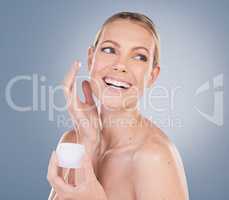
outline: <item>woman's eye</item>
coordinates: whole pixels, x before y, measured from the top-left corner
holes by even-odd
[[[147,61],[147,57],[141,54],[138,55],[134,57],[137,58],[139,60],[146,62]]]
[[[107,53],[107,54],[114,53],[115,53],[115,49],[111,47],[105,47],[100,49],[102,50],[100,51]]]

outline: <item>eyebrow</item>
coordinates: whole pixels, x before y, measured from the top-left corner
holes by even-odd
[[[141,46],[139,46],[131,48],[134,50],[143,49],[149,54],[149,50],[145,47]],[[116,42],[112,40],[106,40],[102,42],[102,44],[105,43],[109,42],[110,43],[114,44],[116,46],[120,47],[120,45]]]

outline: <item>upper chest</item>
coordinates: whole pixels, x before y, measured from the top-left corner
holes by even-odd
[[[109,179],[113,178],[124,178],[130,174],[131,172],[131,163],[133,152],[129,151],[125,151],[127,152],[107,152],[99,159],[98,166],[98,170],[97,175],[100,180],[106,179],[106,177],[109,177]]]
[[[104,188],[107,193],[108,194],[116,198],[117,199],[133,199],[133,183],[131,178],[132,176],[131,163],[133,152],[129,151],[128,152],[116,153],[111,153],[109,152],[105,153],[103,157],[99,160],[98,165],[97,177],[99,181]]]

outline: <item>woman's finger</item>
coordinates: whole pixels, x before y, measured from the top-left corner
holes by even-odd
[[[74,182],[76,183],[76,186],[83,185],[81,184],[85,183],[86,179],[85,181],[85,171],[83,167],[79,167],[81,168],[75,169],[75,173],[74,180],[75,178]]]
[[[78,61],[76,61],[71,68],[68,73],[65,79],[64,84],[64,92],[68,107],[70,112],[75,111],[80,105],[80,99],[78,95],[77,94],[76,78],[76,74],[78,73],[81,63]]]
[[[54,150],[51,155],[51,157],[49,161],[48,169],[47,176],[48,181],[51,182],[53,177],[55,177],[55,171],[53,171],[53,167],[54,169],[53,165],[55,165],[54,162]]]
[[[84,80],[82,83],[83,92],[85,97],[85,103],[89,104],[90,105],[95,105],[94,98],[93,100],[92,90],[90,84],[87,80]]]
[[[77,182],[75,182],[75,169],[69,169],[68,183],[73,186],[76,186]]]
[[[80,106],[81,102],[79,96],[77,94],[77,89],[76,80],[74,81],[75,83],[74,82],[73,87],[69,97],[71,98],[70,100],[71,102],[72,107],[73,105],[74,110],[78,110],[76,109],[80,108]]]
[[[79,70],[81,63],[79,61],[75,61],[67,74],[64,80],[64,83],[63,83],[66,96],[70,95],[69,94],[72,90],[73,86],[75,83],[75,78]]]
[[[62,178],[66,184],[67,182],[68,184],[69,173],[70,169],[68,168],[58,167],[58,176]]]
[[[48,171],[47,178],[50,183],[53,184],[54,180],[59,177],[58,175],[59,171],[58,168],[58,162],[55,156],[55,151],[53,151],[50,159],[48,167]]]
[[[48,180],[56,192],[56,193],[61,194],[68,193],[72,192],[73,188],[73,187],[65,183],[58,175],[58,164],[57,157],[55,151],[53,151],[49,164],[48,169],[48,174],[47,176]]]
[[[95,178],[96,178],[93,167],[91,159],[88,154],[87,152],[86,152],[82,161],[82,167],[84,171],[85,179],[86,182],[91,180]]]

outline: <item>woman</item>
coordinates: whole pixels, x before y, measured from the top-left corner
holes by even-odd
[[[153,123],[141,115],[137,107],[138,100],[143,95],[144,89],[153,85],[160,72],[159,59],[159,39],[153,23],[147,16],[138,13],[122,12],[114,15],[106,20],[98,34],[92,47],[88,51],[88,66],[90,81],[83,81],[82,85],[85,98],[85,103],[81,101],[75,93],[76,89],[75,78],[80,66],[79,62],[75,62],[66,77],[64,82],[66,98],[70,115],[77,127],[63,135],[60,142],[72,142],[83,143],[86,147],[87,153],[80,170],[73,170],[69,172],[65,169],[58,168],[56,154],[52,154],[49,165],[47,178],[53,189],[50,195],[50,199],[56,199],[89,200],[93,199],[112,200],[188,200],[188,190],[182,161],[176,148],[166,135]],[[99,107],[95,103],[92,94],[99,100]],[[89,121],[88,125],[82,124],[82,120]]]

